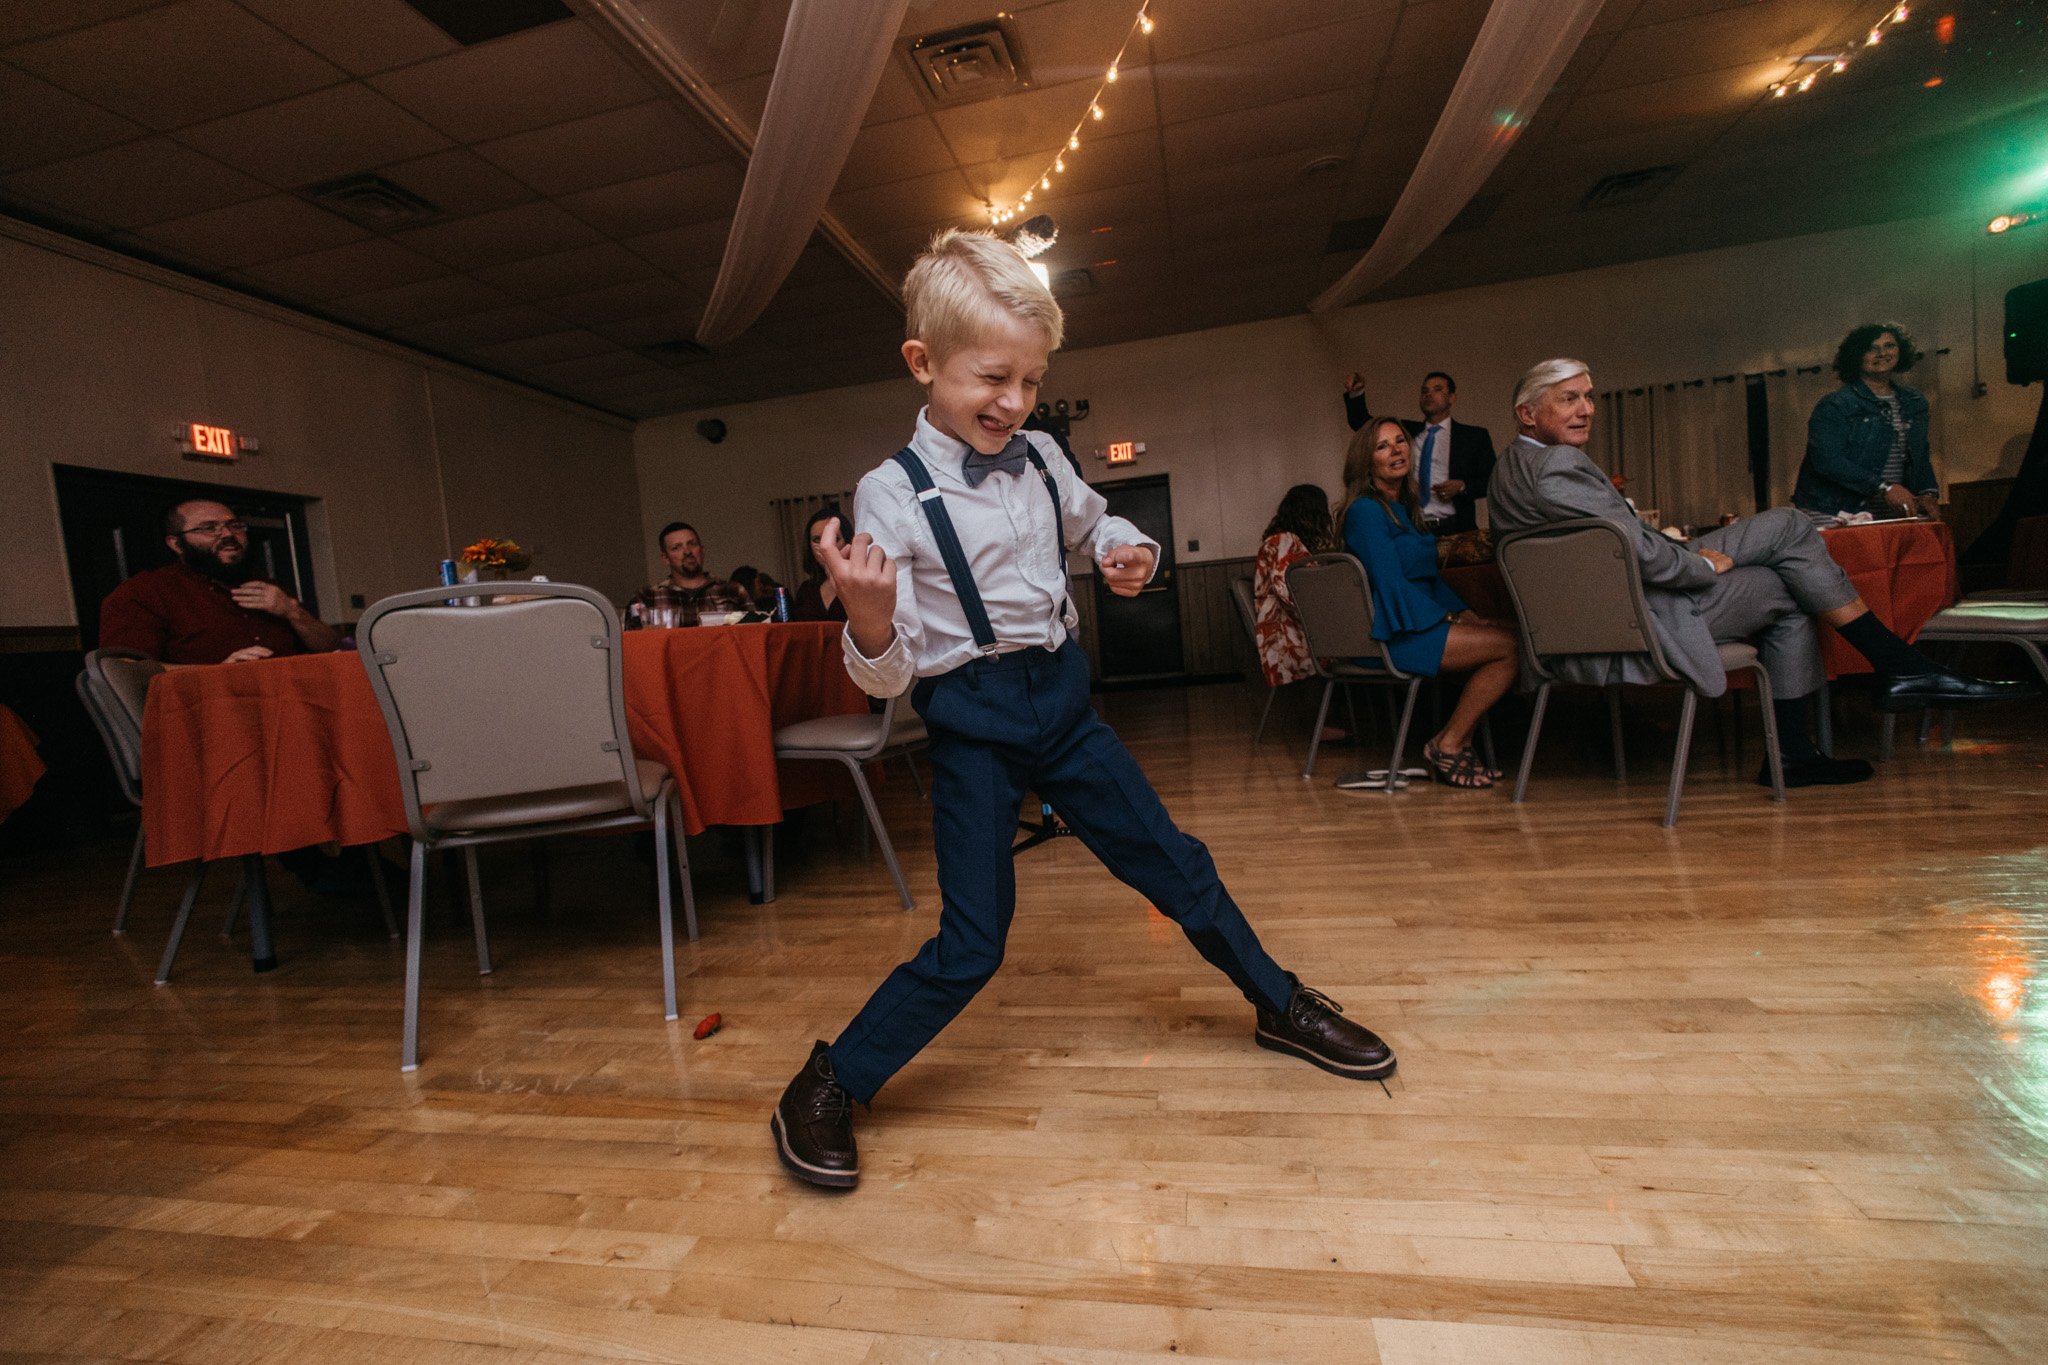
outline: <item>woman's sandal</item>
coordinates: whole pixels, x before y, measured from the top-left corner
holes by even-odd
[[[1439,783],[1460,789],[1481,789],[1493,786],[1495,778],[1485,766],[1474,749],[1469,745],[1456,754],[1446,754],[1430,742],[1424,745],[1423,758],[1433,780]]]

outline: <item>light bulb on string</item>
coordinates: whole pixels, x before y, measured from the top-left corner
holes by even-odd
[[[1089,114],[1092,119],[1099,121],[1104,118],[1104,112],[1098,103],[1091,103]]]
[[[1080,146],[1077,134],[1070,136],[1067,143],[1067,150],[1078,150]]]
[[[1106,81],[1109,83],[1114,83],[1119,79],[1119,74],[1117,66],[1113,64],[1108,69],[1106,75]]]
[[[1064,162],[1063,158],[1056,158],[1054,169],[1056,173],[1063,173],[1066,168]]]
[[[1146,35],[1152,34],[1156,26],[1154,21],[1146,13],[1141,12],[1139,20],[1140,31]]]

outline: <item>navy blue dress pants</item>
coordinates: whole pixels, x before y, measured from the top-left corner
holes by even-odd
[[[1111,872],[1179,924],[1200,955],[1224,972],[1253,1004],[1283,1011],[1293,989],[1289,978],[1270,958],[1222,884],[1205,845],[1177,829],[1132,755],[1089,706],[1087,657],[1071,640],[1056,652],[1035,648],[975,660],[950,673],[920,682],[911,699],[929,728],[936,858],[942,905],[938,932],[889,976],[830,1047],[836,1077],[863,1104],[952,1020],[1000,966],[1016,904],[1012,851],[1024,791],[1035,790]]]

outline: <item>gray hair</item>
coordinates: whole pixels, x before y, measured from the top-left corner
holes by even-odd
[[[1582,361],[1566,358],[1553,358],[1534,365],[1520,378],[1513,397],[1511,411],[1516,411],[1525,406],[1534,407],[1550,389],[1567,380],[1583,374],[1590,375],[1589,367]]]

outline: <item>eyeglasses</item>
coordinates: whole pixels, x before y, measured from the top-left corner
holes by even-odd
[[[246,534],[250,528],[245,521],[232,520],[227,522],[209,521],[193,524],[185,528],[177,534],[184,535],[198,534],[208,536],[217,536],[224,531],[229,531],[239,534]]]

